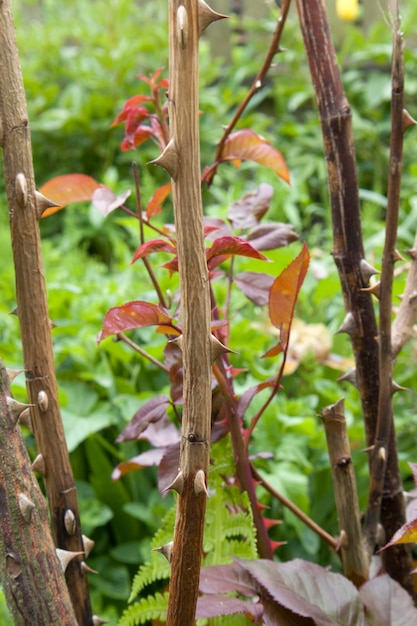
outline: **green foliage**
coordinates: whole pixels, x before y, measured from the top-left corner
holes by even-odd
[[[250,504],[246,492],[242,492],[233,484],[234,466],[230,437],[226,437],[212,446],[212,461],[209,481],[210,487],[210,496],[208,500],[205,521],[203,565],[232,563],[233,558],[255,559],[257,555],[256,544],[256,535],[250,510]],[[151,560],[141,566],[133,581],[129,602],[131,602],[141,594],[145,588],[170,578],[170,563],[155,550],[172,542],[175,517],[175,505],[166,515],[152,541]],[[150,619],[164,620],[168,599],[167,593],[142,597],[124,612],[118,626],[129,626],[142,623]],[[229,621],[222,621],[221,624],[233,624]]]

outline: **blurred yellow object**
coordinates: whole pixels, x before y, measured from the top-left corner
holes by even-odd
[[[358,0],[337,0],[336,7],[337,13],[340,19],[348,21],[353,21],[358,17],[359,11],[359,7]]]

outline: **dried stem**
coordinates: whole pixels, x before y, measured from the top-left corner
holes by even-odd
[[[340,399],[337,403],[323,409],[321,415],[325,429],[331,467],[340,534],[340,551],[345,575],[358,587],[368,580],[369,566],[369,561],[362,536],[359,507],[354,469],[352,462],[349,442],[344,414],[344,401]]]
[[[4,0],[0,4],[0,142],[3,149],[4,166],[16,279],[17,309],[20,325],[28,394],[32,405],[30,411],[38,452],[42,455],[45,467],[44,481],[47,494],[53,535],[58,548],[74,552],[83,553],[83,545],[75,484],[69,458],[58,401],[58,393],[54,368],[47,302],[42,260],[28,115],[15,35],[10,0]],[[87,579],[81,567],[82,558],[78,556],[69,565],[66,571],[66,578],[77,619],[79,624],[91,624],[91,610]],[[74,533],[68,533],[63,522],[68,509],[74,517]]]

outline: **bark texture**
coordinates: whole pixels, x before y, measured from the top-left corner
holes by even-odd
[[[39,213],[36,196],[28,116],[11,9],[10,0],[3,0],[0,4],[0,144],[3,150],[4,168],[16,278],[17,312],[20,324],[28,395],[32,406],[30,410],[33,429],[39,454],[42,455],[44,480],[48,499],[53,536],[58,548],[82,553],[83,547],[75,485],[66,444],[58,402],[58,395],[54,368],[51,336],[42,260],[38,219]],[[67,567],[66,578],[79,625],[93,624],[86,576],[81,567],[82,556],[78,556]],[[64,522],[66,514],[75,517],[69,533]]]

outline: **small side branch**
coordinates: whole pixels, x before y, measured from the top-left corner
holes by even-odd
[[[349,442],[344,414],[344,402],[342,398],[336,403],[323,409],[321,415],[325,430],[332,474],[336,506],[338,517],[340,533],[340,548],[344,572],[346,576],[359,588],[368,578],[369,562],[362,536],[360,521],[360,515],[355,474],[352,462]]]

